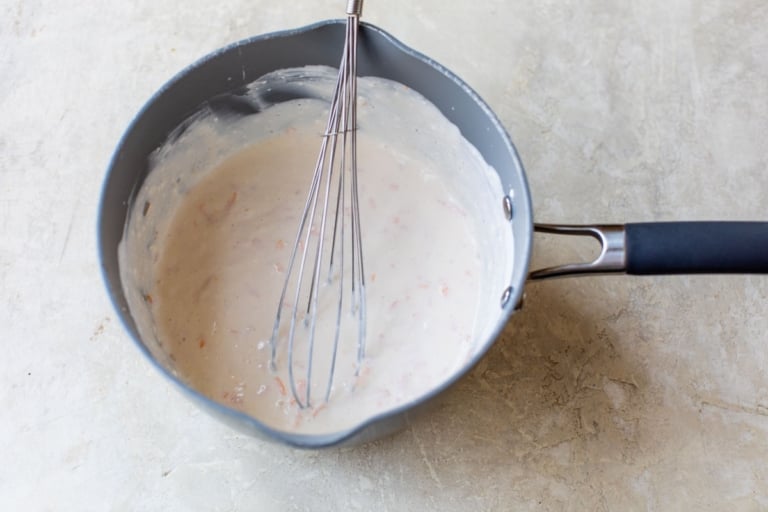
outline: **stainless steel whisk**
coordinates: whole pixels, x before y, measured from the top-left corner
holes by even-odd
[[[330,113],[288,265],[270,342],[271,350],[271,368],[276,371],[277,348],[280,328],[284,310],[290,314],[287,341],[287,359],[290,389],[294,399],[300,408],[314,407],[311,392],[318,310],[318,301],[320,293],[338,293],[329,371],[323,401],[327,402],[331,395],[345,307],[350,307],[349,315],[356,324],[356,363],[354,376],[358,377],[365,350],[366,318],[365,285],[358,194],[356,136],[357,74],[357,38],[363,0],[349,0],[347,4],[346,36],[337,80],[330,107]],[[298,329],[305,329],[307,358],[307,364],[303,378],[297,377],[295,369],[296,337]],[[296,286],[294,300],[289,302],[287,296],[292,280]],[[329,258],[327,275],[322,266],[325,255]],[[304,319],[298,319],[300,308],[306,307]],[[348,249],[349,261],[345,261],[345,253]],[[329,233],[329,219],[333,225]]]

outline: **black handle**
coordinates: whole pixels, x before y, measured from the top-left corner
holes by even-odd
[[[642,275],[659,274],[734,273],[768,273],[768,222],[666,222],[662,223],[642,223],[626,224],[626,269],[628,274]]]

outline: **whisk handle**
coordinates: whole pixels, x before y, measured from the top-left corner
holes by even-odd
[[[348,0],[347,7],[347,15],[354,16],[354,15],[359,16],[362,14],[363,0]]]

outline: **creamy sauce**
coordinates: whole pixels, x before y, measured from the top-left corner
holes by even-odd
[[[294,100],[269,106],[258,114],[244,117],[204,111],[154,155],[152,171],[138,195],[121,249],[122,276],[134,318],[153,355],[191,386],[216,401],[249,414],[275,429],[322,434],[350,428],[377,414],[417,399],[455,374],[491,332],[498,314],[498,300],[511,274],[511,231],[501,209],[502,188],[496,175],[475,150],[433,106],[413,91],[391,81],[359,79],[358,160],[367,306],[366,358],[356,378],[356,330],[344,328],[330,402],[322,403],[327,375],[327,360],[316,363],[310,383],[303,378],[308,358],[299,350],[296,381],[302,392],[309,384],[314,397],[312,408],[299,409],[290,392],[284,327],[277,348],[277,369],[270,369],[270,338],[291,248],[317,154],[327,112],[327,103],[318,99]],[[255,102],[273,90],[274,80],[290,82],[309,75],[311,96],[328,97],[335,73],[321,67],[282,71],[253,85],[249,97]],[[321,359],[330,353],[328,329],[320,326],[315,351]],[[323,298],[320,318],[328,322]],[[323,288],[323,297],[334,297],[333,290]]]

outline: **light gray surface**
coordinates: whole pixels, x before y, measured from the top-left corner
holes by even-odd
[[[121,330],[102,290],[95,249],[95,213],[101,180],[112,149],[131,117],[154,90],[187,63],[224,44],[257,33],[296,26],[342,13],[342,1],[156,2],[4,1],[0,27],[0,321],[6,328],[0,371],[0,510],[695,510],[768,510],[768,277],[606,277],[537,283],[528,287],[526,303],[484,362],[447,397],[440,408],[398,436],[359,449],[327,452],[297,452],[239,436],[195,410],[150,367]],[[416,2],[367,0],[364,17],[457,72],[488,101],[511,132],[528,171],[538,221],[591,222],[686,219],[768,219],[765,200],[768,195],[768,5],[761,1],[558,2]],[[537,239],[534,264],[590,253],[590,248]]]

